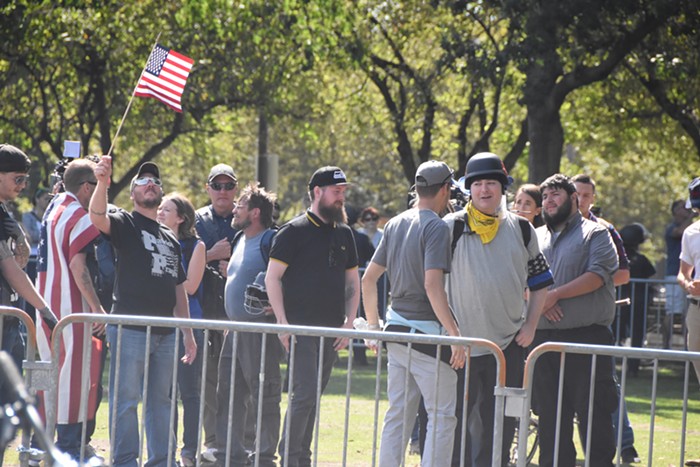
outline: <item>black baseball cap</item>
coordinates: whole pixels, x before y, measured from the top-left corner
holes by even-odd
[[[331,166],[325,166],[315,171],[310,180],[308,186],[310,192],[315,187],[323,187],[333,185],[347,185],[348,183],[345,174],[339,167]]]
[[[13,172],[26,173],[29,171],[31,164],[30,160],[23,151],[13,145],[7,144],[0,144],[0,172]]]

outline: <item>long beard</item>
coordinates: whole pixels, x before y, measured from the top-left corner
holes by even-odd
[[[543,217],[545,222],[550,228],[554,228],[562,224],[567,220],[571,213],[572,201],[570,196],[557,210],[554,214],[550,215],[545,211],[543,211]]]
[[[325,205],[319,204],[319,214],[324,218],[332,221],[338,223],[343,223],[347,224],[347,215],[344,208],[344,204],[337,208],[335,205]]]

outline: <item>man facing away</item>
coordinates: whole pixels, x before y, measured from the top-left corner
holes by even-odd
[[[116,281],[112,314],[140,316],[189,318],[187,295],[183,283],[187,277],[182,266],[180,245],[171,230],[156,221],[158,207],[162,200],[163,192],[158,166],[150,161],[141,165],[130,186],[133,211],[107,212],[107,192],[112,171],[111,157],[103,156],[94,171],[97,185],[89,204],[90,219],[101,232],[109,236],[117,254]],[[140,401],[146,406],[145,427],[148,442],[148,465],[166,465],[170,456],[170,466],[176,466],[174,449],[176,445],[173,432],[169,428],[175,333],[173,328],[152,328],[148,348],[146,327],[140,326],[124,326],[119,336],[118,326],[110,325],[107,329],[107,338],[111,350],[109,390],[109,408],[110,428],[115,424],[115,431],[110,433],[112,447],[112,466],[137,466],[140,458],[139,425],[137,411]],[[182,362],[191,363],[196,356],[197,349],[191,328],[183,328],[185,352]],[[147,400],[141,401],[143,385],[146,377],[149,383]],[[119,362],[119,380],[115,379],[117,362]],[[174,452],[167,452],[170,442]],[[148,375],[144,372],[148,363]]]
[[[319,169],[312,175],[308,186],[311,205],[309,209],[280,228],[273,244],[265,281],[270,302],[278,324],[321,326],[351,329],[358,309],[360,295],[357,253],[352,233],[346,222],[344,204],[347,181],[344,173],[339,167],[327,166]],[[311,445],[314,428],[318,380],[323,393],[330,378],[337,351],[347,346],[348,338],[325,339],[322,347],[319,337],[296,336],[295,352],[289,357],[294,359],[294,370],[290,378],[291,401],[286,414],[290,427],[287,432],[287,419],[284,424],[285,429],[279,447],[282,464],[291,467],[311,465]],[[286,350],[290,351],[290,335],[282,333],[279,338]],[[319,356],[323,352],[323,366],[319,368]]]
[[[583,218],[578,209],[577,189],[571,179],[561,174],[555,174],[539,185],[543,196],[543,214],[546,225],[536,229],[539,242],[554,275],[555,287],[549,290],[533,344],[535,346],[549,341],[604,345],[612,345],[613,337],[610,327],[615,313],[615,298],[613,276],[618,266],[617,252],[605,227]],[[573,419],[577,417],[583,445],[586,446],[589,408],[589,395],[591,356],[567,353],[563,387],[559,452],[555,454],[554,447],[556,434],[560,355],[550,351],[537,361],[533,382],[534,407],[539,416],[540,451],[539,466],[552,466],[558,453],[558,465],[574,466],[576,461],[576,451],[573,440]],[[598,355],[594,383],[595,389],[590,452],[586,454],[593,466],[611,466],[615,451],[615,436],[611,415],[617,407],[618,397],[613,375],[612,358]]]
[[[41,224],[37,271],[37,288],[61,319],[73,313],[86,313],[105,314],[95,290],[87,264],[87,257],[100,233],[91,223],[87,210],[90,198],[97,184],[94,173],[95,163],[85,159],[77,159],[69,164],[64,173],[65,192],[55,196]],[[87,397],[88,403],[86,449],[84,455],[86,459],[95,456],[94,450],[89,446],[90,438],[94,431],[100,384],[103,341],[95,337],[91,337],[91,356],[88,393],[82,394],[82,380],[84,334],[104,335],[104,325],[96,323],[91,329],[83,325],[70,325],[63,330],[59,364],[57,430],[56,446],[75,460],[80,460],[82,425],[80,418],[80,401]],[[42,360],[51,360],[51,331],[40,323],[37,327],[37,344]]]
[[[493,153],[481,153],[473,156],[467,163],[464,186],[470,190],[471,198],[463,211],[446,216],[446,221],[453,235],[459,235],[456,243],[447,284],[448,300],[456,315],[462,336],[487,339],[497,344],[503,351],[506,362],[506,387],[521,387],[527,347],[532,343],[547,292],[546,288],[553,283],[552,273],[539,247],[534,229],[527,220],[501,208],[501,199],[510,181],[501,159]],[[475,346],[471,353],[469,382],[468,417],[464,465],[492,466],[494,396],[497,374],[496,361],[492,354]],[[452,465],[461,466],[461,421],[464,396],[465,370],[458,370],[457,397],[457,427]],[[516,422],[514,418],[507,417],[504,421],[502,465],[507,465]],[[456,222],[463,232],[458,233],[453,229]],[[527,303],[525,299],[525,289],[529,289]]]
[[[392,289],[392,303],[387,312],[386,331],[439,335],[460,336],[460,331],[449,307],[444,286],[444,273],[449,272],[451,256],[448,227],[438,214],[446,208],[449,200],[453,173],[444,162],[428,161],[420,165],[415,176],[417,199],[414,207],[391,219],[385,227],[384,234],[362,280],[364,307],[370,329],[379,330],[377,298],[377,280],[386,270]],[[389,407],[385,416],[380,448],[379,465],[389,467],[401,466],[422,395],[428,417],[428,431],[422,459],[422,466],[450,466],[456,422],[455,412],[457,375],[454,370],[463,367],[465,360],[465,348],[457,345],[441,347],[441,355],[437,355],[437,345],[414,344],[411,349],[404,343],[387,343],[388,365],[387,388]]]
[[[226,164],[216,164],[211,169],[207,179],[206,190],[211,203],[197,210],[195,225],[197,233],[206,246],[206,258],[208,266],[203,278],[204,297],[202,301],[203,315],[204,319],[227,319],[223,301],[211,300],[212,297],[224,295],[226,269],[231,253],[231,242],[236,232],[232,225],[234,202],[236,196],[238,183],[233,168]],[[217,415],[216,396],[218,377],[218,364],[223,341],[222,331],[210,330],[207,354],[207,369],[205,377],[205,403],[202,423],[205,435],[204,444],[207,449],[201,454],[204,461],[215,462],[215,451]]]
[[[283,347],[275,334],[268,334],[265,339],[265,361],[261,369],[263,334],[238,331],[234,387],[230,387],[233,353],[234,334],[230,332],[225,335],[218,371],[219,383],[217,389],[217,433],[216,454],[217,462],[225,466],[227,446],[230,442],[230,466],[249,466],[245,432],[248,423],[257,419],[260,373],[264,371],[262,410],[259,446],[259,466],[264,467],[275,466],[275,455],[279,439],[281,388],[280,362],[283,356]],[[238,231],[228,266],[225,303],[228,318],[234,321],[262,323],[274,323],[272,309],[262,303],[249,303],[246,290],[251,284],[264,285],[258,277],[264,274],[269,258],[271,242],[276,230],[271,229],[273,205],[276,196],[253,184],[244,188],[233,210],[233,225]],[[229,424],[229,402],[231,389],[234,393],[232,418]],[[247,403],[252,398],[253,404]]]
[[[689,299],[689,304],[686,322],[688,333],[688,350],[695,352],[700,351],[700,221],[696,221],[683,231],[680,258],[680,266],[677,278],[679,284],[683,290],[687,292]],[[694,212],[700,211],[700,177],[696,177],[689,185],[689,198],[685,208],[692,208]],[[700,380],[700,362],[693,361],[696,375]]]
[[[663,337],[663,349],[670,349],[673,330],[674,315],[684,316],[688,306],[685,290],[676,282],[680,268],[681,241],[684,231],[693,223],[695,215],[690,209],[686,208],[686,200],[678,199],[671,204],[672,222],[666,226],[665,234],[666,250],[666,265],[665,280],[674,282],[665,284],[665,312],[662,329]]]

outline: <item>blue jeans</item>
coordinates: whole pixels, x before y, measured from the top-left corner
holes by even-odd
[[[198,351],[195,360],[192,364],[186,364],[180,361],[178,365],[178,371],[177,382],[179,391],[179,395],[183,408],[183,446],[181,452],[181,457],[186,457],[194,460],[197,450],[199,419],[200,393],[202,380],[203,329],[193,329],[193,332]],[[179,355],[184,355],[184,340],[180,339],[180,351]],[[178,425],[176,413],[175,429],[177,434]]]
[[[146,339],[146,331],[122,328],[120,355],[117,355],[117,327],[110,324],[106,330],[111,351],[109,391],[109,415],[110,431],[113,423],[112,416],[116,416],[115,432],[109,432],[113,445],[112,466],[137,466],[140,455],[139,448],[139,439],[140,427],[137,414],[138,405],[142,398],[144,381],[148,380],[148,394],[145,404],[145,431],[148,442],[148,459],[145,466],[168,466],[168,447],[170,442],[175,446],[174,433],[169,429],[170,423],[171,393],[173,373],[173,363],[175,344],[175,334],[151,334],[150,346],[148,350],[149,364],[149,372],[145,375]],[[116,362],[120,360],[119,381],[115,381]],[[171,452],[170,466],[175,467],[175,453]]]

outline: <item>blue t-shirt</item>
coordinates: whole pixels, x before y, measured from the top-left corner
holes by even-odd
[[[258,273],[265,271],[267,267],[260,250],[262,236],[265,230],[254,237],[248,238],[244,235],[240,236],[235,245],[227,268],[227,276],[225,288],[225,310],[229,319],[236,321],[259,321],[264,319],[264,315],[255,316],[248,313],[244,307],[245,292],[247,285],[253,283]]]

